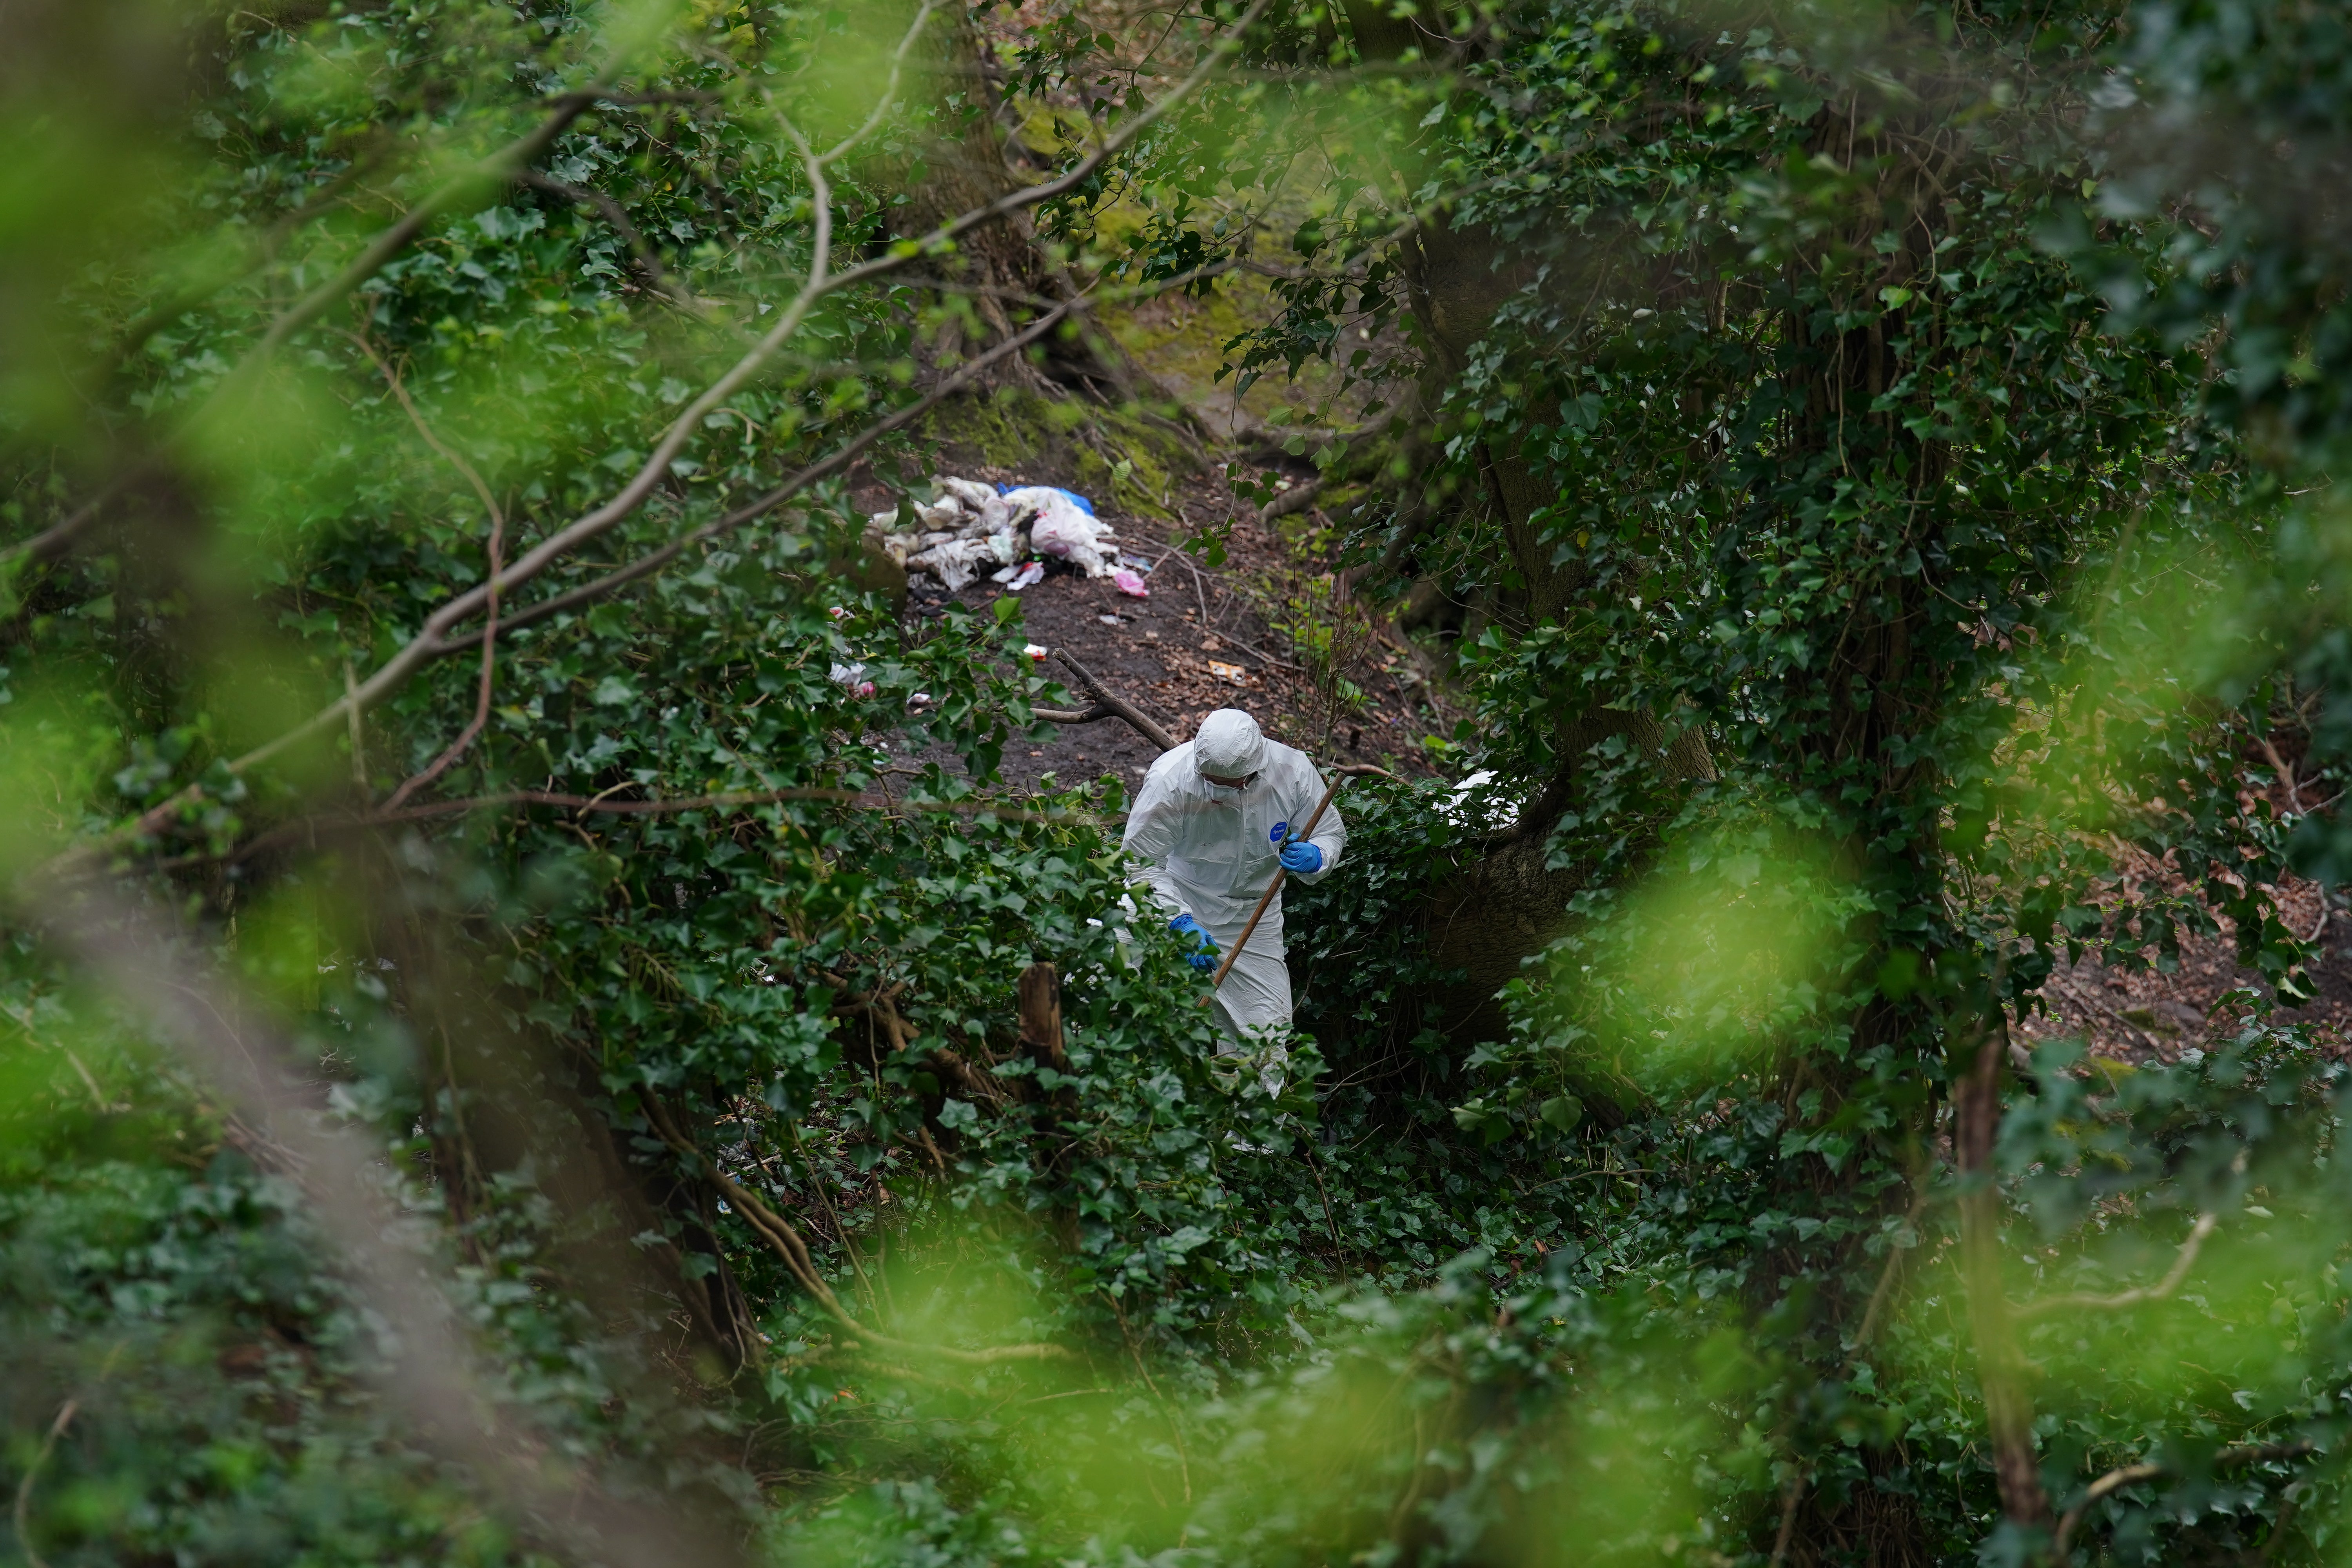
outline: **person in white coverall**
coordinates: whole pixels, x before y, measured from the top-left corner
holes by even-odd
[[[1324,793],[1325,782],[1303,752],[1265,738],[1247,713],[1227,708],[1207,715],[1194,739],[1160,756],[1148,773],[1128,817],[1123,846],[1154,900],[1171,915],[1170,927],[1193,939],[1193,967],[1211,973],[1243,929],[1278,867],[1311,884],[1337,867],[1347,834],[1335,800],[1307,837],[1301,833]],[[1216,994],[1213,1003],[1225,1031],[1237,1040],[1292,1021],[1293,997],[1285,959],[1282,902],[1277,894]]]

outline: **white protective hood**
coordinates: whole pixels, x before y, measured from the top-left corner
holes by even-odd
[[[1228,709],[1209,716],[1197,738],[1162,755],[1150,769],[1129,815],[1123,844],[1136,876],[1170,916],[1192,913],[1223,948],[1236,938],[1277,868],[1276,854],[1286,830],[1295,837],[1324,793],[1325,782],[1303,752],[1261,736],[1248,716]],[[1235,776],[1255,770],[1257,780],[1241,792],[1213,792],[1202,778],[1202,750],[1217,752],[1239,736],[1211,732],[1233,729],[1227,713],[1244,723],[1258,750],[1249,766],[1234,767],[1238,753],[1220,755],[1212,770]],[[1338,866],[1347,833],[1335,798],[1309,837],[1323,852],[1323,867],[1315,875],[1292,874],[1311,884]],[[1278,896],[1249,942],[1249,951],[1282,952],[1282,904]],[[1237,799],[1219,801],[1217,794],[1237,794]]]

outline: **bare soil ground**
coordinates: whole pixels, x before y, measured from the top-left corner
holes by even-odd
[[[2214,1009],[2224,994],[2236,987],[2269,989],[2259,974],[2236,963],[2233,935],[2226,929],[2218,936],[2183,939],[2179,967],[2174,973],[2129,973],[2104,965],[2094,952],[2074,965],[2062,965],[2044,992],[2051,1012],[2028,1021],[2020,1037],[2028,1048],[2042,1040],[2074,1037],[2085,1038],[2095,1054],[2132,1060],[2175,1060],[2187,1049],[2203,1047],[2233,1033],[2242,1014],[2235,1007]],[[2309,1023],[2317,1038],[2339,1053],[2352,1047],[2352,916],[2331,910],[2323,923],[2323,891],[2315,883],[2292,877],[2276,889],[2283,917],[2297,936],[2323,938],[2307,978],[2317,994],[2305,1008],[2280,1011],[2276,1021]],[[2178,881],[2177,875],[2151,860],[2132,868],[2135,876],[2153,882]]]

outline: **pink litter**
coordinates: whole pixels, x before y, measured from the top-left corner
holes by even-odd
[[[1122,568],[1112,573],[1112,580],[1119,592],[1129,596],[1139,598],[1149,598],[1150,589],[1139,575],[1132,570]]]

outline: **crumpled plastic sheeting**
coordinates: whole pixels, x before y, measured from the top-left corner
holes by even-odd
[[[1066,559],[1094,578],[1110,574],[1118,562],[1115,531],[1094,518],[1090,502],[1073,492],[1040,485],[1000,492],[982,481],[935,475],[936,501],[911,503],[918,528],[903,528],[899,510],[872,514],[868,525],[889,557],[908,570],[930,572],[951,592],[964,587],[985,571],[1013,564],[1034,552]]]
[[[959,590],[979,576],[984,568],[992,568],[1000,559],[992,538],[951,539],[929,547],[920,553],[908,558],[905,563],[912,570],[927,570],[938,576],[949,591]]]
[[[1091,577],[1108,576],[1117,564],[1118,552],[1114,531],[1096,519],[1085,500],[1059,488],[1037,486],[1008,490],[1003,499],[1031,516],[1030,532],[1033,548],[1040,554],[1066,559]]]

